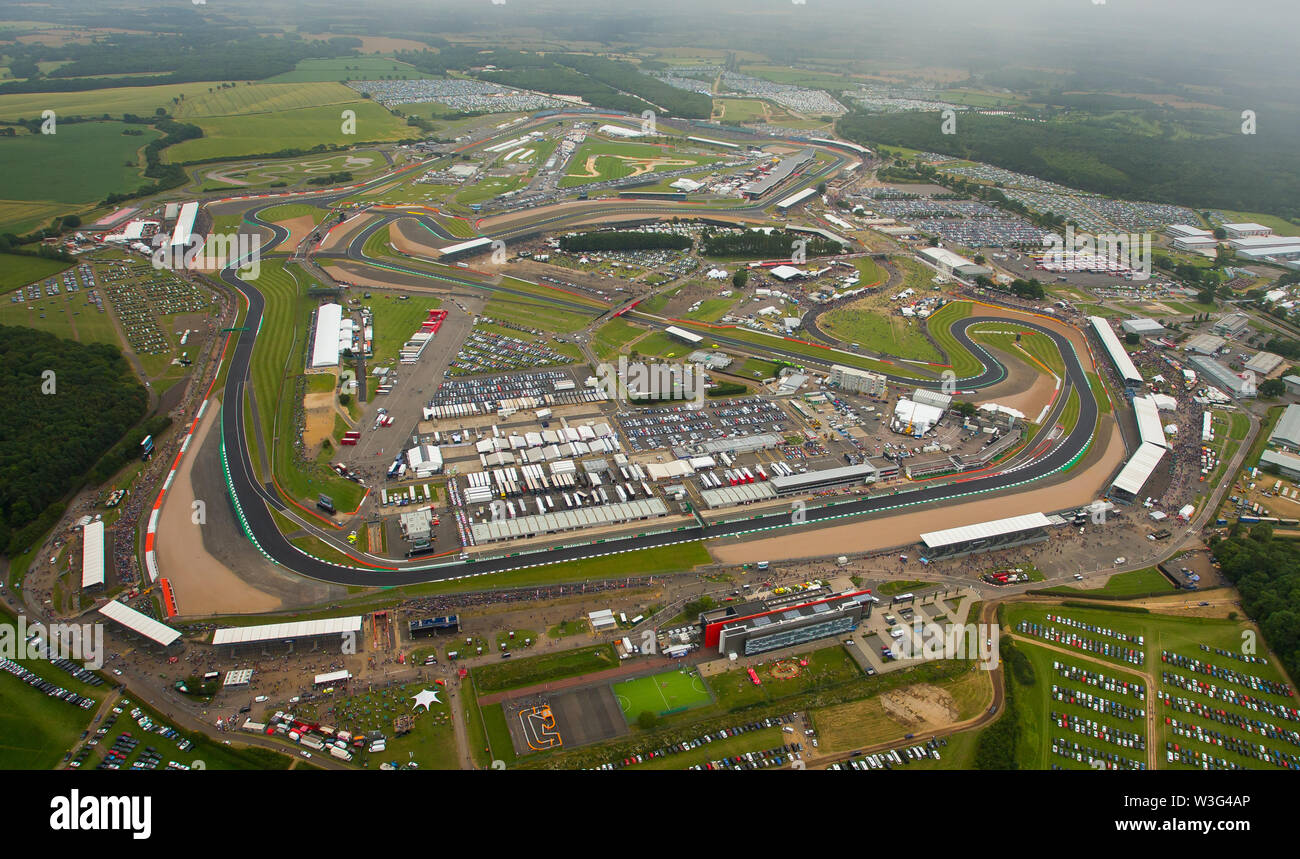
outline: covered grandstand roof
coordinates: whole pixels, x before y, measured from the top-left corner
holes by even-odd
[[[441,255],[445,257],[457,255],[482,249],[491,245],[492,241],[490,238],[482,237],[447,246],[441,249]]]
[[[1163,447],[1167,445],[1156,402],[1149,397],[1134,397],[1133,403],[1140,440],[1142,444],[1150,443]]]
[[[1091,315],[1088,319],[1121,378],[1127,384],[1141,384],[1144,380],[1105,318]]]
[[[1121,491],[1133,496],[1138,495],[1167,451],[1163,446],[1147,443],[1143,443],[1125,465],[1112,484],[1112,489]]]
[[[779,494],[783,494],[857,482],[864,482],[868,479],[875,479],[880,475],[877,467],[869,463],[857,464],[785,476],[774,476],[768,481]]]
[[[104,563],[104,523],[100,520],[87,523],[83,529],[83,553],[82,588],[103,585],[105,580]]]
[[[101,614],[129,629],[165,647],[173,643],[181,637],[181,633],[140,612],[115,600],[107,603],[98,610]]]
[[[213,645],[234,645],[301,638],[307,638],[352,632],[359,633],[362,628],[362,615],[297,622],[280,623],[220,629],[214,633]]]
[[[921,539],[926,546],[932,549],[1010,535],[1038,528],[1045,528],[1053,524],[1043,513],[1039,512],[949,529],[921,534]]]

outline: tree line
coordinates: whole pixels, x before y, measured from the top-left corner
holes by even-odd
[[[1247,532],[1239,522],[1234,525],[1228,539],[1211,539],[1211,550],[1225,576],[1237,589],[1242,599],[1242,608],[1258,625],[1269,647],[1279,654],[1289,675],[1293,678],[1300,676],[1300,547],[1293,541],[1274,536],[1272,525],[1260,522]]]
[[[783,259],[792,257],[797,242],[807,241],[804,251],[808,257],[833,255],[845,252],[845,247],[839,243],[814,234],[801,234],[774,230],[770,233],[756,230],[732,231],[719,231],[707,229],[702,233],[701,247],[704,255],[714,257],[730,257]]]
[[[618,251],[633,250],[668,249],[683,250],[691,248],[693,244],[692,239],[688,236],[671,233],[636,231],[607,231],[605,232],[592,232],[569,236],[565,236],[560,239],[560,249],[566,252]]]

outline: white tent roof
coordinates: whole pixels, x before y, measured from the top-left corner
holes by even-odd
[[[1111,487],[1137,496],[1167,451],[1162,445],[1144,442],[1129,460],[1114,481]]]
[[[82,588],[104,584],[105,578],[104,565],[104,524],[102,520],[89,522],[83,527],[83,555]]]
[[[362,626],[362,615],[308,621],[281,623],[219,629],[214,634],[213,645],[233,645],[298,638],[302,638],[350,632],[360,633]]]
[[[1012,534],[1034,528],[1044,528],[1053,524],[1042,512],[1029,514],[933,532],[921,534],[921,539],[927,547],[932,549],[980,539],[984,539]]]
[[[115,600],[107,603],[98,610],[102,615],[163,646],[168,646],[181,637],[181,633],[140,612]]]

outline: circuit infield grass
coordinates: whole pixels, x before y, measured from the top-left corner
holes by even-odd
[[[658,716],[710,703],[711,697],[699,675],[678,669],[614,684],[612,690],[629,724],[634,724],[642,712],[649,711]]]

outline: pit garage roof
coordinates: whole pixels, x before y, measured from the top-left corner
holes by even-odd
[[[1129,460],[1114,481],[1111,487],[1136,497],[1140,492],[1165,454],[1166,449],[1159,445],[1143,443]]]
[[[1103,346],[1110,357],[1123,381],[1127,384],[1141,384],[1143,379],[1106,319],[1096,316],[1090,316],[1089,320]]]
[[[105,580],[104,567],[104,524],[102,520],[89,522],[83,529],[83,555],[82,588],[103,585]]]
[[[921,539],[928,548],[933,549],[979,540],[1009,535],[1037,528],[1046,528],[1052,524],[1046,515],[1039,513],[1029,514],[933,532],[920,534]]]
[[[650,498],[590,507],[586,507],[473,524],[470,528],[476,544],[559,532],[581,528],[617,524],[667,515],[668,509],[662,499]]]
[[[1135,397],[1133,403],[1140,440],[1144,444],[1150,443],[1163,447],[1167,445],[1158,411],[1157,405],[1150,397]]]
[[[142,613],[115,600],[107,603],[99,609],[100,614],[165,647],[173,643],[182,636],[179,632]]]
[[[773,476],[768,482],[780,495],[803,490],[856,482],[864,482],[869,478],[874,479],[879,476],[879,470],[869,462],[857,465],[844,466],[785,476]]]
[[[710,508],[724,507],[748,503],[756,501],[774,498],[777,494],[768,481],[749,484],[743,484],[732,487],[728,486],[715,489],[704,490],[700,493],[706,505]]]
[[[308,621],[281,623],[219,629],[214,634],[213,645],[237,645],[261,642],[313,637],[351,632],[358,633],[362,630],[362,615]]]

